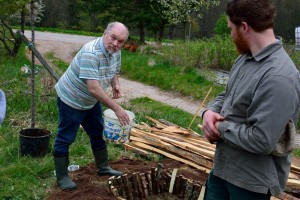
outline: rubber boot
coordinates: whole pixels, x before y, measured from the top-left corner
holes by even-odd
[[[108,161],[108,153],[106,148],[103,150],[93,151],[93,154],[95,159],[97,170],[98,177],[99,176],[121,176],[123,173],[119,171],[115,170],[114,170],[109,166]]]
[[[68,157],[54,157],[55,170],[57,179],[57,183],[60,189],[65,190],[73,190],[77,188],[77,184],[72,181],[68,175]]]

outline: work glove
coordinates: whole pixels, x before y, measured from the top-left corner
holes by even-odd
[[[0,88],[0,127],[5,117],[6,109],[6,101],[5,94]]]

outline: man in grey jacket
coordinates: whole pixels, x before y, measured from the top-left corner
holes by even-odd
[[[275,196],[284,190],[290,169],[292,153],[290,149],[280,154],[273,152],[279,140],[283,133],[287,133],[286,128],[290,122],[296,127],[300,110],[300,77],[297,69],[283,48],[281,38],[274,35],[273,28],[275,13],[275,7],[267,0],[229,0],[226,10],[228,25],[231,31],[231,36],[236,46],[239,55],[234,64],[230,73],[228,83],[224,92],[217,96],[215,100],[208,105],[207,109],[203,114],[203,130],[207,139],[211,142],[217,144],[214,161],[214,166],[209,176],[205,198],[211,200],[270,199],[271,195]]]
[[[0,127],[3,121],[4,121],[6,110],[6,101],[5,94],[0,88]]]

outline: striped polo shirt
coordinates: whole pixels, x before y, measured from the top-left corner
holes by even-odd
[[[84,110],[90,109],[96,104],[97,100],[88,90],[87,84],[87,80],[98,80],[102,88],[103,88],[105,91],[110,84],[113,77],[120,71],[121,59],[121,51],[116,52],[112,54],[108,54],[104,47],[102,37],[99,38],[90,42],[86,43],[76,55],[72,61],[70,65],[66,71],[59,80],[55,86],[57,94],[64,103],[75,109]]]

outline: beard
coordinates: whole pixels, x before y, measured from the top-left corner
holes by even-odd
[[[106,49],[109,54],[112,54],[116,52],[116,48],[115,48],[111,46],[110,46]]]
[[[248,43],[245,38],[239,30],[237,30],[237,36],[234,40],[234,41],[238,54],[251,54],[250,48]]]

